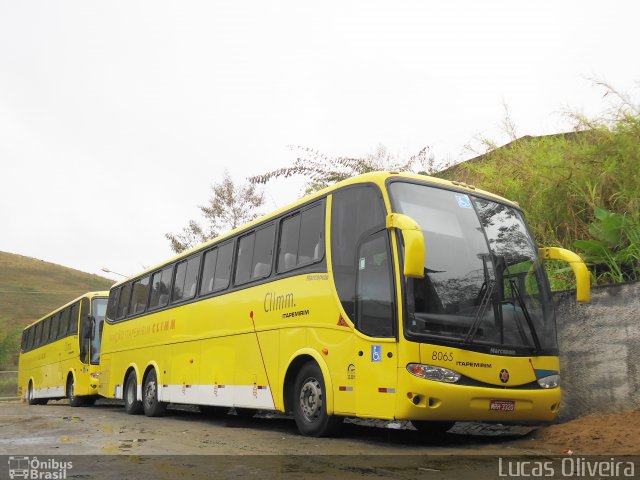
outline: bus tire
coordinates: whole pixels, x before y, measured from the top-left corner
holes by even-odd
[[[151,369],[146,376],[143,386],[142,395],[142,400],[145,416],[154,417],[162,416],[166,411],[167,403],[158,401],[158,387],[157,376],[155,369]]]
[[[33,384],[30,380],[27,391],[27,401],[28,405],[36,405],[40,404],[39,400],[34,398],[34,393]]]
[[[319,437],[335,435],[339,430],[343,422],[343,418],[326,414],[326,390],[323,376],[319,366],[314,362],[308,362],[302,366],[296,377],[293,394],[293,411],[295,420],[300,433],[307,436]]]
[[[410,422],[418,431],[435,435],[442,435],[452,428],[455,422],[449,421],[419,421],[415,420]]]
[[[68,400],[71,407],[79,407],[84,405],[84,399],[81,397],[75,395],[74,380],[73,376],[71,374],[67,381],[66,391]]]
[[[137,399],[137,378],[135,372],[131,372],[126,378],[124,388],[123,397],[125,406],[125,410],[128,414],[133,415],[140,414],[143,410],[143,406],[141,401]]]

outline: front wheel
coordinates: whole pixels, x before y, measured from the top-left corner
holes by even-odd
[[[74,379],[73,376],[70,376],[67,382],[67,397],[69,401],[69,405],[72,407],[78,407],[83,406],[84,402],[83,398],[75,395]]]
[[[343,422],[343,418],[329,415],[326,407],[326,389],[322,373],[319,366],[313,361],[304,365],[298,373],[294,387],[293,410],[295,421],[300,432],[304,435],[318,437],[334,435],[338,432]]]
[[[128,414],[140,414],[143,410],[143,406],[141,401],[137,399],[137,378],[135,372],[130,373],[125,380],[124,392],[123,397],[124,397],[125,409]]]
[[[158,388],[157,375],[154,369],[150,370],[145,379],[143,389],[143,408],[146,416],[153,417],[161,416],[166,412],[167,403],[158,401]]]

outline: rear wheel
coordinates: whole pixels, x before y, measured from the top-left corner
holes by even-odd
[[[430,433],[434,435],[441,435],[445,433],[452,428],[455,422],[443,421],[411,421],[412,425],[418,430],[425,433]]]
[[[69,405],[72,407],[81,407],[84,403],[84,399],[75,395],[74,379],[72,375],[70,375],[67,381],[67,397],[69,401]]]
[[[41,402],[34,398],[34,391],[33,384],[30,380],[28,387],[27,394],[27,401],[28,405],[37,405]]]
[[[143,410],[143,406],[141,401],[137,399],[137,378],[135,372],[131,372],[126,378],[124,388],[123,396],[125,405],[125,409],[128,414],[140,414]]]
[[[166,412],[167,403],[158,401],[158,385],[156,372],[153,368],[147,375],[144,382],[142,395],[143,407],[145,415],[152,417],[162,416]]]
[[[319,366],[313,361],[304,365],[298,373],[294,386],[293,409],[294,416],[298,429],[304,435],[317,437],[334,435],[338,432],[343,422],[344,418],[328,415],[326,407],[326,389],[322,373]]]

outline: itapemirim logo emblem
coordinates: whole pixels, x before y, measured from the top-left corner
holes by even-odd
[[[19,456],[10,456],[8,460],[9,477],[11,480],[16,479],[59,480],[63,480],[67,478],[67,471],[73,468],[73,462],[69,461],[60,461],[53,458],[49,458],[42,460],[37,457]]]

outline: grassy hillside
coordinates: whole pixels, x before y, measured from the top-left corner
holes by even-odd
[[[518,202],[523,207],[539,244],[574,249],[584,255],[598,283],[613,283],[640,280],[640,109],[632,111],[630,107],[618,110],[607,120],[584,121],[575,132],[541,137],[524,137],[505,146],[441,172],[439,176],[463,181],[502,195]],[[563,283],[563,278],[571,283],[572,276],[564,277],[565,264],[561,266],[558,274],[551,278]]]
[[[17,359],[18,343],[22,328],[52,310],[88,291],[107,290],[114,282],[108,279],[69,268],[28,257],[4,252],[0,252],[0,370],[13,368]]]

